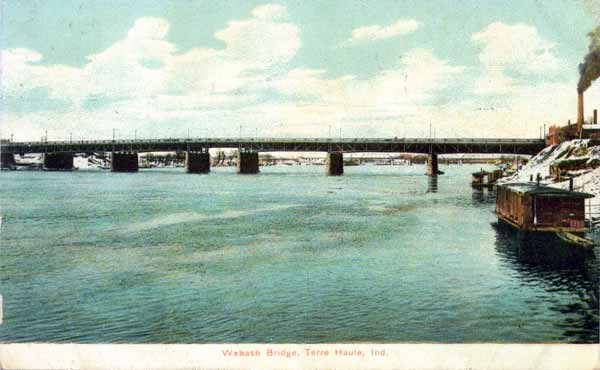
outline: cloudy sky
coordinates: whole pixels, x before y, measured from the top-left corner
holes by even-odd
[[[167,137],[239,136],[241,124],[243,136],[296,137],[326,137],[331,133],[348,137],[428,137],[430,123],[439,137],[538,137],[541,125],[565,122],[576,117],[577,66],[588,49],[587,33],[600,23],[600,0],[504,1],[341,0],[333,1],[230,1],[174,0],[170,1],[52,0],[47,1],[2,1],[0,80],[2,97],[0,136],[20,140],[39,139],[47,129],[49,140],[97,138],[110,138],[114,127],[118,138]],[[586,116],[600,106],[600,82],[586,92]]]

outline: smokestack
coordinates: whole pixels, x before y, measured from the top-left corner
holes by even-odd
[[[597,109],[594,109],[593,112],[593,124],[597,124]]]
[[[582,129],[582,127],[584,120],[584,106],[583,95],[583,91],[578,91],[578,106],[577,127],[579,133]]]

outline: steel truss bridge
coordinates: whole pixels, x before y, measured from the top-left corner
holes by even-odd
[[[351,153],[364,152],[446,154],[463,153],[486,154],[515,154],[532,155],[537,153],[545,147],[544,139],[503,139],[481,138],[464,139],[446,138],[345,138],[341,139],[305,138],[188,138],[184,139],[171,138],[167,139],[111,140],[16,142],[3,140],[0,144],[0,152],[10,154],[47,153],[87,153],[110,152],[129,152],[202,151],[212,148],[231,148],[246,151],[269,152],[342,152]]]

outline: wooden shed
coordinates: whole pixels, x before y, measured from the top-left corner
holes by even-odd
[[[498,185],[496,193],[496,213],[499,219],[506,222],[519,229],[526,231],[561,232],[583,233],[587,231],[585,224],[585,199],[594,197],[594,195],[545,186],[540,186],[535,183],[514,183],[510,184]]]

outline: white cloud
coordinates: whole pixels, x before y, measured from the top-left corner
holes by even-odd
[[[78,69],[62,65],[57,65],[45,66],[41,64],[35,64],[43,61],[43,56],[37,52],[22,48],[2,50],[0,56],[2,92],[6,96],[18,96],[29,90],[41,88],[47,89],[51,97],[61,97],[65,94],[75,94],[78,90],[78,86],[74,86],[71,82],[79,78],[79,73]]]
[[[574,116],[574,82],[529,84],[524,76],[555,72],[561,64],[555,53],[556,45],[541,38],[531,26],[495,23],[473,36],[473,41],[482,45],[480,60],[483,73],[475,78],[464,68],[437,57],[431,49],[415,49],[404,52],[397,65],[389,66],[370,77],[331,76],[327,70],[292,66],[291,62],[301,46],[300,29],[288,20],[286,7],[269,3],[255,8],[247,18],[231,21],[213,36],[224,44],[221,48],[194,48],[181,53],[167,38],[169,25],[163,18],[139,18],[124,37],[106,49],[88,57],[87,63],[81,68],[46,64],[39,53],[25,49],[2,50],[2,88],[5,98],[24,96],[25,92],[37,89],[47,90],[50,97],[70,102],[72,106],[66,111],[3,111],[2,133],[15,132],[15,139],[39,139],[40,133],[49,130],[51,138],[66,138],[71,130],[76,138],[109,137],[114,126],[120,137],[129,137],[138,129],[138,136],[184,136],[189,127],[193,135],[237,135],[240,123],[253,132],[256,127],[260,135],[326,136],[330,124],[336,133],[342,127],[344,136],[425,136],[432,122],[439,136],[535,136],[539,125],[552,119],[561,122]],[[385,27],[375,26],[355,34],[358,41],[376,40],[415,31],[398,24]],[[591,86],[587,101],[600,101],[598,89]],[[469,87],[474,87],[475,97],[467,98],[462,92]],[[457,93],[448,93],[448,89],[457,89]]]
[[[449,65],[446,61],[438,59],[431,50],[421,49],[413,49],[404,54],[398,66],[380,72],[370,79],[359,80],[352,76],[345,76],[334,79],[326,79],[324,70],[296,69],[290,71],[284,79],[276,80],[270,84],[284,94],[300,97],[310,97],[317,98],[323,102],[345,102],[351,105],[365,105],[379,103],[386,103],[409,102],[416,103],[425,101],[436,91],[447,86],[447,83],[454,79],[464,71],[464,67]]]
[[[384,96],[394,96],[398,97],[403,96],[414,101],[424,100],[430,98],[433,93],[440,89],[445,88],[450,81],[454,79],[466,69],[461,66],[452,66],[447,61],[437,58],[431,50],[423,49],[414,49],[404,54],[399,67],[394,69],[383,71],[375,78],[375,83]]]
[[[168,23],[161,18],[149,17],[144,17],[137,20],[132,28],[128,31],[128,39],[140,39],[142,40],[147,39],[162,39],[166,36],[168,32],[170,27]]]
[[[286,9],[279,5],[263,5],[254,9],[253,16],[245,20],[229,22],[228,26],[224,29],[215,33],[215,37],[225,43],[225,48],[220,50],[214,49],[193,49],[172,59],[166,68],[169,75],[168,91],[179,95],[191,94],[197,96],[215,94],[222,94],[245,88],[264,79],[271,71],[280,68],[288,62],[295,56],[301,45],[298,27],[291,23],[279,21],[285,19]]]
[[[117,127],[122,138],[128,130],[137,129],[140,136],[144,136],[144,130],[155,126],[166,135],[185,135],[184,127],[195,127],[200,122],[204,128],[227,135],[236,135],[238,130],[227,131],[226,127],[237,128],[240,123],[257,128],[266,135],[294,135],[323,136],[323,128],[331,124],[346,127],[349,133],[356,129],[366,131],[370,135],[397,135],[399,127],[419,129],[420,117],[427,117],[428,102],[437,92],[459,77],[464,69],[437,58],[430,50],[416,49],[405,53],[398,65],[383,71],[370,78],[358,79],[352,76],[329,78],[325,70],[293,69],[280,76],[265,71],[252,75],[245,69],[242,59],[232,57],[227,50],[195,49],[181,55],[168,48],[156,56],[167,65],[157,71],[179,89],[177,94],[143,94],[132,92],[101,109],[90,111],[82,109],[66,113],[31,114],[14,122],[42,125],[55,133],[72,129],[85,137],[110,135],[110,128]],[[130,68],[144,68],[135,64],[141,54],[123,50],[127,42],[117,44],[92,59],[91,66],[115,65],[111,54],[121,52],[124,56],[122,63]],[[272,96],[262,103],[254,94],[274,90],[285,97]],[[115,92],[122,93],[135,86],[126,84],[122,84]],[[170,88],[161,85],[156,91]],[[181,132],[171,134],[178,128]],[[112,73],[121,73],[113,69]],[[165,40],[154,40],[161,43]]]
[[[252,75],[257,69],[266,73],[270,69],[286,63],[295,55],[300,46],[299,30],[295,25],[280,21],[285,18],[286,8],[278,5],[264,5],[254,9],[253,16],[247,19],[230,22],[226,28],[214,34],[216,38],[225,42],[225,49],[194,49],[178,55],[176,46],[165,40],[169,27],[169,23],[160,18],[146,17],[138,19],[125,37],[99,53],[87,57],[88,61],[82,68],[37,64],[44,59],[39,53],[25,49],[2,50],[2,86],[5,94],[16,95],[37,88],[46,88],[59,98],[69,100],[81,106],[85,101],[112,101],[138,99],[166,94],[183,95],[182,101],[194,97],[205,103],[209,101],[231,101],[222,95],[217,99],[205,98],[212,94],[223,94],[240,88],[262,77]]]
[[[117,42],[102,52],[88,57],[89,63],[85,65],[81,73],[82,83],[82,92],[92,95],[103,95],[115,98],[128,98],[134,96],[153,96],[164,90],[168,77],[165,72],[164,66],[174,58],[176,47],[164,39],[169,27],[168,23],[161,19],[155,18],[142,18],[137,20],[125,39]]]
[[[478,94],[504,94],[509,93],[522,81],[526,81],[530,76],[541,75],[548,76],[560,70],[564,65],[557,56],[555,50],[557,45],[540,37],[535,27],[524,24],[516,24],[512,25],[499,22],[494,22],[481,31],[472,35],[472,40],[482,46],[479,58],[483,71],[481,77],[475,82],[474,92]]]
[[[279,17],[274,17],[273,11],[259,11],[260,17],[253,17],[245,20],[229,22],[228,27],[214,34],[216,38],[225,42],[226,46],[224,57],[247,63],[248,68],[267,68],[274,65],[288,62],[297,52],[301,45],[298,27],[294,24],[278,21]]]
[[[568,120],[575,121],[577,113],[576,79],[562,82],[546,82],[530,86],[520,86],[513,88],[511,94],[502,96],[488,97],[482,100],[466,100],[459,104],[444,107],[439,112],[438,116],[440,121],[432,117],[435,122],[452,122],[456,127],[455,132],[463,136],[526,138],[531,137],[539,137],[539,130],[544,124],[547,128],[551,125],[565,125]],[[600,101],[600,86],[593,87],[586,92],[586,117],[592,114],[591,102]]]
[[[333,79],[329,79],[325,78],[326,70],[319,70],[298,68],[290,71],[283,77],[270,82],[268,86],[274,88],[279,92],[300,101],[317,101],[321,103],[340,101],[348,94],[354,77],[349,76]]]
[[[512,92],[514,88],[517,84],[514,79],[506,75],[502,71],[494,70],[486,70],[483,75],[478,78],[474,81],[474,93],[478,95],[508,94]]]
[[[561,64],[554,51],[556,44],[545,40],[540,37],[535,27],[524,24],[517,24],[511,25],[500,22],[496,22],[489,25],[483,30],[473,35],[472,40],[484,45],[479,57],[481,63],[487,68],[493,70],[510,70],[521,73],[527,72],[532,73],[542,73],[555,71]]]
[[[287,19],[288,15],[286,7],[278,4],[264,4],[257,7],[253,9],[252,14],[255,18],[261,19],[269,21],[278,21]]]
[[[427,108],[435,94],[458,80],[465,68],[451,65],[435,56],[431,50],[415,49],[404,54],[401,63],[393,68],[385,70],[368,79],[359,79],[353,76],[344,76],[337,78],[327,78],[325,70],[299,69],[291,70],[285,77],[272,81],[270,86],[293,100],[292,103],[277,104],[267,103],[247,108],[246,115],[283,123],[279,131],[290,130],[310,136],[323,136],[325,128],[331,124],[337,126],[368,131],[367,135],[385,134],[390,135],[398,134],[399,128],[408,129],[412,121],[416,123],[415,117],[428,116]]]
[[[410,34],[416,31],[420,25],[420,23],[413,19],[401,19],[396,22],[388,26],[374,25],[360,27],[353,30],[351,36],[347,41],[343,43],[343,46],[347,46],[358,43],[364,42],[381,40],[395,37]]]
[[[78,68],[59,65],[47,65],[39,63],[44,59],[39,53],[25,49],[11,49],[2,51],[2,87],[5,94],[9,96],[21,95],[28,90],[38,88],[47,88],[53,97],[71,101],[75,104],[81,104],[88,96],[104,96],[114,100],[128,98],[135,96],[147,96],[160,93],[164,88],[167,78],[164,67],[173,57],[176,47],[163,39],[168,30],[168,23],[158,18],[140,18],[135,24],[124,39],[117,42],[102,52],[87,57],[88,61],[82,68]]]
[[[43,112],[5,112],[3,128],[11,126],[4,121],[19,122],[22,127],[42,127],[57,131],[74,130],[73,124],[81,126],[77,131],[90,133],[109,132],[111,128],[123,125],[140,128],[167,122],[180,122],[184,119],[198,120],[207,116],[207,111],[219,117],[232,116],[228,111],[242,104],[248,104],[256,99],[253,92],[269,75],[276,73],[294,57],[301,45],[298,26],[287,22],[287,9],[282,5],[268,4],[256,7],[248,18],[229,22],[224,29],[215,33],[215,38],[224,42],[224,49],[195,48],[178,55],[177,47],[166,39],[170,25],[162,18],[144,17],[137,20],[124,38],[98,53],[87,57],[88,61],[82,68],[42,64],[43,56],[33,50],[21,49],[2,50],[2,90],[6,98],[16,102],[29,91],[41,88],[53,97],[72,104],[68,113],[51,110]]]

